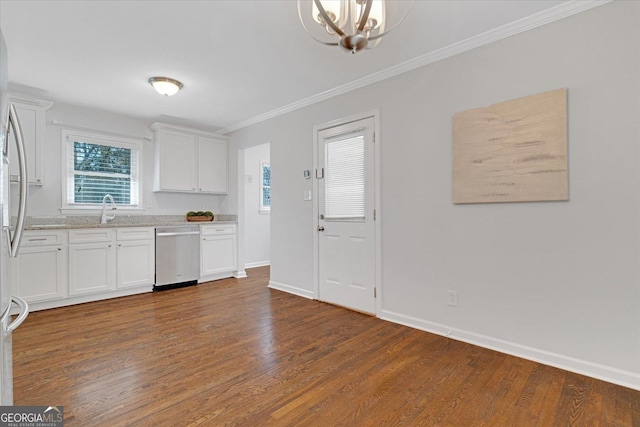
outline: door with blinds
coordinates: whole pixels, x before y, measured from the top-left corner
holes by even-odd
[[[318,181],[318,248],[319,300],[375,315],[375,247],[374,204],[375,187],[374,170],[374,121],[372,117],[347,124],[318,131],[318,163],[320,174]]]

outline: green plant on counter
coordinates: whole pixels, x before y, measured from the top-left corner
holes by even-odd
[[[194,212],[196,211],[191,211],[186,214],[187,217],[197,216],[212,217],[215,215],[210,211],[200,211]]]

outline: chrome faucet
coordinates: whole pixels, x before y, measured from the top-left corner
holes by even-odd
[[[115,218],[115,214],[108,216],[106,213],[106,200],[110,198],[111,208],[112,210],[116,210],[116,206],[113,198],[111,194],[107,194],[103,197],[102,202],[102,207],[101,224],[105,224],[109,221],[113,220]]]

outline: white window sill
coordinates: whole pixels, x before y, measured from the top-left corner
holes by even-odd
[[[59,209],[60,213],[64,215],[71,214],[93,214],[98,213],[102,211],[102,206],[86,206],[78,207],[68,206]],[[140,207],[119,207],[118,206],[116,210],[112,210],[108,204],[107,207],[107,213],[110,215],[114,213],[117,215],[119,211],[120,213],[135,214],[140,214],[144,213],[144,209]]]

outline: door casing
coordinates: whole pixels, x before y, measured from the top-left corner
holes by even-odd
[[[316,173],[319,163],[318,155],[319,131],[373,117],[374,125],[374,207],[376,212],[375,225],[375,286],[376,290],[375,313],[376,317],[380,316],[382,305],[383,292],[382,279],[382,256],[381,233],[382,218],[381,205],[381,162],[380,155],[381,147],[379,110],[378,109],[350,116],[319,124],[313,127],[313,171],[312,175],[313,183],[312,189],[313,209],[313,299],[319,299],[319,238],[317,228],[319,224],[319,206],[318,181]]]

